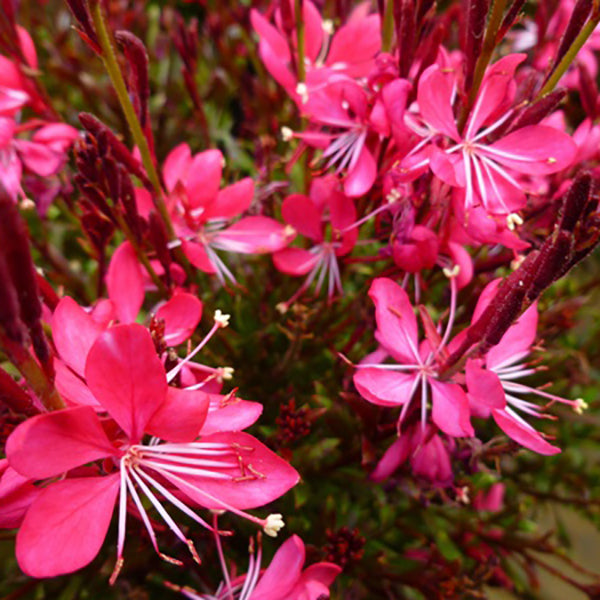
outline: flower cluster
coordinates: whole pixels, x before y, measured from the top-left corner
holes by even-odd
[[[548,539],[509,537],[523,522],[492,520],[531,482],[513,466],[523,458],[546,466],[570,442],[564,433],[587,407],[592,394],[584,385],[566,385],[542,373],[558,360],[542,350],[569,326],[575,310],[557,316],[543,294],[600,244],[599,176],[598,1],[542,2],[522,13],[523,1],[382,2],[263,1],[224,8],[200,2],[179,9],[133,2],[127,11],[96,0],[70,0],[58,13],[76,29],[45,43],[50,84],[45,86],[32,36],[20,25],[15,3],[5,2],[0,30],[0,527],[13,531],[17,564],[26,576],[42,579],[90,569],[108,554],[106,539],[115,538],[111,586],[130,576],[131,531],[139,531],[152,559],[191,568],[150,581],[188,598],[210,600],[322,600],[337,586],[343,598],[405,597],[407,586],[430,598],[475,597],[488,583],[512,587],[504,557],[515,556],[534,574],[535,552],[550,552]],[[93,55],[108,74],[113,91],[103,90],[102,75],[86,64]],[[581,307],[585,295],[574,283],[560,292]],[[276,550],[267,546],[286,524],[291,536]],[[249,557],[235,545],[251,535]],[[271,563],[263,569],[263,532]],[[173,65],[180,67],[183,86],[175,86]],[[65,99],[58,96],[52,78],[65,88]],[[459,504],[465,517],[446,517]],[[421,518],[433,502],[440,513]]]

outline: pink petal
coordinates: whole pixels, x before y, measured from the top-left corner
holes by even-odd
[[[289,598],[289,593],[301,577],[302,568],[305,561],[305,549],[304,544],[298,536],[294,535],[282,544],[274,556],[269,566],[264,572],[252,594],[252,600],[273,600],[277,598]]]
[[[255,423],[263,411],[263,407],[260,403],[243,400],[234,396],[233,397],[225,396],[218,394],[211,393],[208,394],[210,402],[209,411],[202,429],[202,435],[208,435],[212,433],[241,431]]]
[[[412,348],[416,349],[418,345],[417,321],[411,304],[405,291],[396,283],[390,279],[384,278],[376,278],[372,283],[369,291],[369,295],[375,304],[377,327],[376,338],[398,362],[409,364],[415,363],[417,359]]]
[[[185,186],[188,194],[189,203],[192,208],[207,207],[216,199],[220,186],[224,159],[222,153],[218,150],[210,149],[195,155],[192,159],[189,169],[187,182]]]
[[[472,138],[490,117],[501,109],[513,79],[516,67],[526,59],[526,54],[510,54],[499,60],[487,69],[476,101],[472,110],[465,130],[470,133],[465,137]]]
[[[492,159],[521,173],[532,175],[544,175],[558,172],[570,166],[577,152],[577,146],[570,136],[554,128],[540,125],[532,125],[517,130],[505,136],[496,142],[486,147],[482,152],[488,154]],[[494,150],[506,153],[517,158],[510,158],[496,154]]]
[[[376,368],[365,367],[357,370],[354,375],[353,380],[356,387],[359,392],[365,399],[374,404],[382,406],[397,406],[405,404],[411,400],[411,392],[416,376],[415,374],[409,374]]]
[[[232,252],[248,254],[261,254],[274,252],[283,248],[290,242],[289,232],[282,224],[271,218],[262,216],[252,216],[243,218],[225,230],[219,231],[215,238],[216,244],[223,249]]]
[[[172,192],[178,181],[182,183],[186,182],[191,161],[191,151],[187,143],[181,143],[169,153],[164,162],[163,169],[163,177],[167,191]]]
[[[347,196],[354,197],[358,197],[363,195],[369,191],[375,181],[377,174],[377,166],[373,156],[364,143],[360,153],[357,162],[348,172],[344,180],[344,191]]]
[[[209,205],[203,215],[203,219],[207,220],[219,218],[224,219],[230,219],[239,215],[250,207],[254,193],[254,181],[250,178],[245,178],[240,181],[226,187],[218,192],[217,198],[215,202]]]
[[[151,212],[155,211],[155,207],[150,192],[144,188],[135,188],[135,197],[137,210],[140,216],[146,219],[148,219]]]
[[[116,450],[109,441],[93,408],[86,406],[79,406],[32,417],[17,427],[9,437],[6,446],[6,453],[11,467],[23,475],[35,479],[40,479],[55,476],[81,465],[115,454]]]
[[[187,390],[169,387],[165,401],[160,405],[147,424],[146,431],[152,435],[171,442],[185,443],[194,441],[198,436],[206,418],[209,406],[209,395],[201,391]]]
[[[102,477],[87,477],[56,482],[43,490],[30,508],[17,535],[16,546],[16,554],[19,565],[26,574],[32,577],[52,577],[74,571],[83,567],[94,559],[103,543],[107,533],[119,487],[119,474]]]
[[[327,66],[343,64],[345,66],[344,70],[350,77],[357,78],[368,75],[372,60],[381,49],[381,39],[379,19],[379,15],[371,15],[365,18],[348,23],[340,28],[333,37],[326,61]]]
[[[108,330],[100,336],[89,352],[85,373],[89,387],[99,402],[111,415],[135,443],[141,439],[146,425],[152,416],[165,400],[167,393],[167,383],[163,366],[156,353],[152,339],[148,331],[142,325],[132,324],[130,325],[118,325]]]
[[[88,405],[100,410],[100,405],[87,386],[84,380],[59,359],[55,359],[54,363],[55,371],[55,385],[61,397],[71,404],[78,405]]]
[[[466,378],[466,382],[470,399],[476,403],[482,404],[489,408],[498,409],[503,409],[506,405],[506,397],[500,380],[497,374],[487,369],[482,368],[479,361],[468,359],[465,370]]]
[[[182,244],[183,250],[192,265],[204,272],[209,273],[216,273],[216,268],[210,260],[203,245],[198,243],[182,240]]]
[[[308,0],[303,3],[303,18],[305,30],[305,52],[307,57],[312,61],[316,61],[322,48],[324,34],[323,29],[323,25],[320,13],[313,3]]]
[[[289,224],[299,233],[317,242],[322,240],[321,220],[322,212],[309,197],[299,194],[295,194],[285,198],[282,204],[282,218]]]
[[[548,443],[539,432],[529,425],[518,421],[505,411],[495,410],[491,412],[497,424],[504,432],[508,436],[524,447],[543,455],[554,455],[560,453],[561,449]]]
[[[60,358],[78,374],[83,376],[86,360],[89,350],[104,328],[95,322],[89,314],[70,297],[63,297],[57,305],[52,317],[52,337]]]
[[[183,475],[184,482],[165,472],[164,477],[168,479],[188,497],[202,506],[212,509],[224,508],[223,503],[241,509],[254,508],[268,503],[280,497],[298,482],[299,476],[295,469],[252,436],[241,432],[217,433],[201,438],[200,442],[210,444],[214,443],[233,444],[251,450],[242,453],[254,470],[264,476],[246,480],[222,479]],[[229,473],[231,469],[223,469],[224,473]]]
[[[460,140],[456,125],[451,103],[456,76],[452,73],[442,73],[438,65],[433,65],[424,71],[420,78],[418,87],[417,100],[421,114],[425,122],[436,131],[444,134],[456,141]]]
[[[300,583],[306,585],[315,584],[319,584],[328,590],[336,578],[342,571],[341,567],[333,563],[327,562],[319,562],[308,567],[302,574]],[[310,600],[319,600],[320,595],[310,596]]]
[[[175,295],[160,307],[156,313],[156,318],[164,320],[165,324],[165,342],[170,346],[175,346],[190,338],[199,323],[202,313],[202,302],[194,295],[185,292],[175,293]]]
[[[272,254],[273,261],[276,268],[283,273],[294,276],[300,276],[309,273],[319,260],[319,254],[310,252],[304,249],[293,247],[289,247]]]
[[[370,475],[370,479],[376,482],[380,482],[388,478],[391,474],[397,470],[399,466],[405,462],[409,455],[411,448],[410,440],[407,435],[401,434],[386,451],[378,463],[375,469]]]
[[[288,42],[285,37],[256,10],[252,8],[250,15],[251,24],[260,38],[262,43],[266,43],[273,50],[274,54],[279,56],[282,63],[288,63],[291,59]]]
[[[474,435],[473,429],[470,423],[470,413],[468,399],[461,387],[456,384],[439,382],[431,378],[427,378],[432,390],[432,420],[439,428],[450,436],[459,437],[470,437]]]
[[[31,171],[38,175],[45,177],[53,175],[57,173],[63,165],[65,158],[63,153],[59,153],[53,150],[44,144],[23,140],[15,140],[14,144],[18,151],[23,164]]]
[[[126,241],[121,244],[115,251],[110,262],[106,277],[106,282],[109,298],[114,304],[117,317],[121,323],[130,323],[134,322],[144,301],[144,279],[141,268],[132,245]]]
[[[529,307],[508,330],[504,335],[498,344],[488,351],[485,358],[487,367],[491,369],[497,366],[512,364],[525,357],[530,352],[536,336],[538,318],[537,303]]]
[[[27,510],[40,493],[41,489],[33,485],[30,479],[24,477],[10,467],[9,468],[7,459],[1,459],[0,464],[0,528],[11,529],[19,527]]]
[[[46,145],[55,152],[60,153],[66,152],[71,145],[79,136],[78,130],[66,124],[65,123],[50,123],[39,128],[32,137],[32,141]]]

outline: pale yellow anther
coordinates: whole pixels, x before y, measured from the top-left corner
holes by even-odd
[[[581,398],[577,398],[575,401],[574,411],[578,414],[582,414],[584,410],[588,410],[589,406],[587,402]]]
[[[308,89],[305,83],[301,82],[299,82],[296,87],[296,92],[300,97],[303,104],[307,104],[309,98]]]
[[[26,210],[31,210],[35,208],[36,206],[35,202],[29,198],[24,198],[20,201],[20,205],[21,209]]]
[[[286,126],[282,126],[280,132],[281,130],[281,136],[283,140],[283,141],[288,142],[292,140],[293,138],[293,130],[290,128]]]
[[[329,35],[332,35],[334,31],[334,24],[332,20],[330,19],[326,19],[322,21],[322,27],[323,31]]]
[[[453,279],[451,278],[457,277],[460,272],[460,266],[456,263],[452,268],[448,268],[448,267],[443,268],[443,274],[449,279]]]
[[[220,309],[217,309],[214,314],[214,321],[220,326],[218,327],[224,328],[228,326],[229,324],[230,316],[231,315],[222,313]]]
[[[554,157],[549,157],[547,160],[548,163],[551,164],[555,164],[557,161],[558,160]]]
[[[230,367],[222,367],[220,371],[220,376],[222,380],[231,380],[233,377],[234,372],[234,368]]]
[[[510,213],[506,218],[507,226],[509,230],[514,231],[517,226],[521,226],[524,222],[520,215],[516,213]]]
[[[470,504],[469,488],[466,486],[463,487],[459,488],[456,490],[457,494],[457,501],[462,503],[466,505]]]
[[[264,532],[271,537],[277,537],[278,532],[285,526],[283,519],[281,514],[277,513],[271,514],[266,518],[265,524],[263,527]]]
[[[520,267],[520,266],[523,262],[525,260],[525,256],[524,255],[520,255],[511,261],[510,266],[512,270],[515,270]]]
[[[392,188],[388,194],[386,196],[386,201],[388,204],[392,204],[396,202],[400,199],[401,195],[399,190],[396,188]]]
[[[348,110],[350,107],[348,101],[344,100],[341,103],[341,105],[344,110]]]
[[[287,224],[284,229],[284,236],[287,237],[292,237],[296,236],[297,232],[295,228],[291,225]]]

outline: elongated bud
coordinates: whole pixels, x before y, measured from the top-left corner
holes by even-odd
[[[506,34],[515,23],[521,10],[525,4],[525,0],[514,0],[504,17],[496,36],[496,44],[500,43],[504,38]]]
[[[95,138],[100,138],[104,133],[105,139],[115,158],[121,163],[134,175],[142,180],[146,186],[150,186],[150,183],[139,161],[135,159],[129,150],[108,127],[93,115],[88,113],[80,113],[79,118],[81,125]]]
[[[550,70],[550,74],[555,70],[581,31],[589,17],[593,6],[593,0],[577,0],[570,18],[569,22],[561,39],[557,52]]]
[[[486,19],[489,9],[489,0],[469,0],[467,12],[467,20],[465,34],[465,89],[469,90],[472,84],[475,65],[478,59],[481,54],[486,23]]]
[[[597,117],[598,109],[597,105],[599,92],[596,84],[593,78],[584,62],[580,62],[578,65],[579,83],[579,91],[582,105],[588,117],[593,120]]]
[[[50,354],[40,322],[42,310],[37,285],[37,278],[30,251],[27,231],[23,221],[15,205],[3,188],[0,192],[0,238],[2,245],[2,253],[16,293],[19,305],[19,312],[21,320],[29,330],[36,355],[44,365],[49,359]]]
[[[171,255],[168,246],[168,234],[162,220],[155,212],[152,212],[149,217],[149,234],[150,242],[153,247],[160,262],[164,269],[168,281],[169,281],[170,275]]]
[[[407,77],[412,64],[415,50],[416,27],[415,4],[414,0],[401,0],[394,2],[394,20],[396,28],[396,35],[399,52],[399,73],[400,77]]]
[[[554,111],[566,96],[567,92],[564,88],[558,88],[544,96],[535,102],[526,106],[510,124],[506,129],[506,133],[510,132],[529,125],[536,125]]]
[[[0,256],[0,280],[2,283],[0,286],[0,327],[2,327],[10,339],[20,344],[24,344],[24,332],[19,313],[19,308],[17,296],[4,256]]]
[[[17,383],[7,372],[0,368],[0,401],[10,408],[14,412],[28,416],[34,416],[40,412],[34,403],[32,399]]]
[[[67,3],[74,17],[79,24],[80,28],[75,28],[77,32],[85,43],[96,53],[101,55],[102,53],[92,22],[87,3],[85,0],[67,0]]]
[[[578,174],[568,191],[565,197],[561,211],[561,218],[558,225],[561,230],[572,232],[580,218],[589,200],[592,186],[592,179],[590,173],[584,172]]]
[[[145,129],[148,121],[148,102],[150,93],[148,73],[148,55],[145,47],[141,40],[131,33],[127,31],[117,31],[115,34],[115,40],[119,43],[123,50],[127,64],[128,69],[127,76],[127,83],[132,101],[142,128]]]

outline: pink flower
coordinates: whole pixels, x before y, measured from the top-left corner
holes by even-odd
[[[0,116],[0,179],[11,197],[16,200],[19,195],[25,196],[21,183],[24,168],[42,177],[48,177],[57,173],[63,166],[66,160],[66,151],[78,134],[76,130],[68,125],[59,123],[53,123],[47,124],[38,129],[29,140],[23,139],[16,135],[36,125],[32,122],[21,126],[11,117]]]
[[[537,306],[533,303],[507,331],[498,344],[489,350],[483,359],[471,359],[467,361],[466,372],[466,381],[469,399],[474,415],[482,417],[492,416],[500,428],[511,438],[523,446],[541,454],[552,455],[560,452],[560,449],[547,442],[544,437],[520,416],[517,411],[539,418],[553,418],[543,414],[543,408],[519,397],[523,394],[533,394],[549,400],[549,405],[558,402],[571,405],[579,413],[586,405],[582,400],[571,401],[519,383],[515,380],[535,373],[536,369],[522,362],[530,353],[535,338],[537,325]],[[480,297],[473,315],[472,322],[476,322],[495,294],[501,280],[495,280],[486,287]]]
[[[115,579],[122,565],[128,501],[133,502],[156,551],[160,554],[155,533],[141,498],[145,496],[166,524],[189,548],[194,558],[199,560],[194,548],[164,506],[166,501],[202,526],[211,528],[189,505],[230,511],[261,525],[269,535],[274,535],[283,524],[280,515],[270,515],[266,520],[255,517],[242,510],[263,505],[279,497],[297,482],[299,476],[294,469],[251,436],[243,433],[220,433],[198,437],[207,412],[207,402],[199,403],[193,393],[169,387],[149,333],[138,324],[116,326],[101,334],[90,349],[84,373],[90,391],[110,417],[102,420],[90,406],[79,406],[33,417],[16,428],[7,441],[6,452],[10,466],[26,478],[41,480],[68,475],[47,485],[29,507],[17,536],[16,557],[24,572],[35,577],[49,577],[74,571],[88,564],[97,554],[104,540],[118,498],[118,522],[117,563],[111,581]],[[95,465],[95,476],[67,476],[76,468],[91,463]]]
[[[310,197],[298,194],[289,196],[283,201],[282,212],[284,220],[299,233],[316,243],[309,249],[288,247],[273,254],[273,262],[279,271],[295,276],[308,275],[306,280],[298,294],[309,287],[313,281],[317,280],[316,291],[319,292],[326,278],[328,278],[327,295],[331,298],[335,292],[343,294],[338,258],[351,252],[357,240],[358,232],[355,222],[356,213],[353,201],[339,190],[337,179],[331,175],[313,180]]]
[[[481,204],[487,213],[507,215],[525,206],[525,185],[519,175],[542,176],[561,171],[571,164],[575,156],[576,146],[570,137],[557,129],[542,125],[531,125],[513,131],[495,141],[485,141],[513,115],[513,109],[509,108],[514,94],[514,71],[525,58],[524,54],[511,54],[499,60],[487,70],[478,95],[462,133],[458,132],[453,106],[457,85],[456,73],[451,69],[443,69],[437,64],[428,68],[420,77],[417,98],[419,115],[428,132],[424,149],[420,143],[404,160],[402,167],[419,175],[427,164],[438,178],[450,185],[464,190],[464,207],[468,210]],[[437,139],[445,141],[441,146],[433,141]],[[413,126],[416,133],[421,130]]]
[[[416,318],[406,292],[392,280],[378,277],[372,284],[368,293],[375,303],[377,328],[375,335],[378,342],[396,362],[392,363],[360,364],[354,376],[354,383],[360,394],[368,401],[381,406],[402,406],[398,424],[398,428],[406,416],[419,387],[421,424],[424,431],[427,423],[428,404],[431,397],[432,407],[431,421],[441,430],[452,437],[473,436],[473,430],[470,423],[469,407],[467,397],[460,385],[451,381],[441,381],[437,379],[437,369],[450,332],[454,316],[454,299],[445,336],[433,343],[429,340],[419,344]],[[453,282],[453,300],[457,290]]]
[[[329,597],[329,588],[341,570],[339,566],[329,562],[316,563],[303,570],[305,559],[305,547],[303,541],[297,536],[293,534],[278,550],[266,570],[261,574],[261,547],[255,557],[251,555],[247,573],[233,580],[229,586],[226,581],[221,584],[214,595],[197,593],[193,590],[169,584],[170,588],[180,592],[192,600],[229,600],[233,597],[237,600],[320,600]]]
[[[295,40],[288,40],[283,30],[280,9],[275,12],[275,27],[257,11],[253,9],[250,14],[253,27],[260,37],[259,53],[267,69],[274,78],[301,107],[306,93],[334,74],[339,74],[356,79],[366,77],[372,69],[375,57],[380,50],[381,42],[379,16],[375,14],[369,15],[370,4],[366,2],[361,3],[351,14],[347,22],[332,36],[333,24],[329,21],[323,21],[318,10],[310,0],[304,0],[303,5],[303,17],[305,29],[305,65],[307,80],[299,85],[292,65],[298,60],[290,51],[290,44],[295,48]],[[292,12],[294,2],[289,2]]]
[[[192,264],[204,272],[216,274],[222,283],[227,279],[235,283],[234,275],[216,252],[218,250],[246,254],[257,254],[274,252],[286,246],[293,236],[292,232],[273,219],[263,216],[251,216],[245,217],[228,226],[232,219],[249,209],[254,193],[254,182],[247,178],[220,189],[224,158],[219,150],[208,150],[192,156],[189,146],[183,142],[166,157],[163,169],[163,177],[169,196],[167,202],[172,221],[185,253]],[[138,201],[142,215],[149,209],[148,193],[138,189]]]

